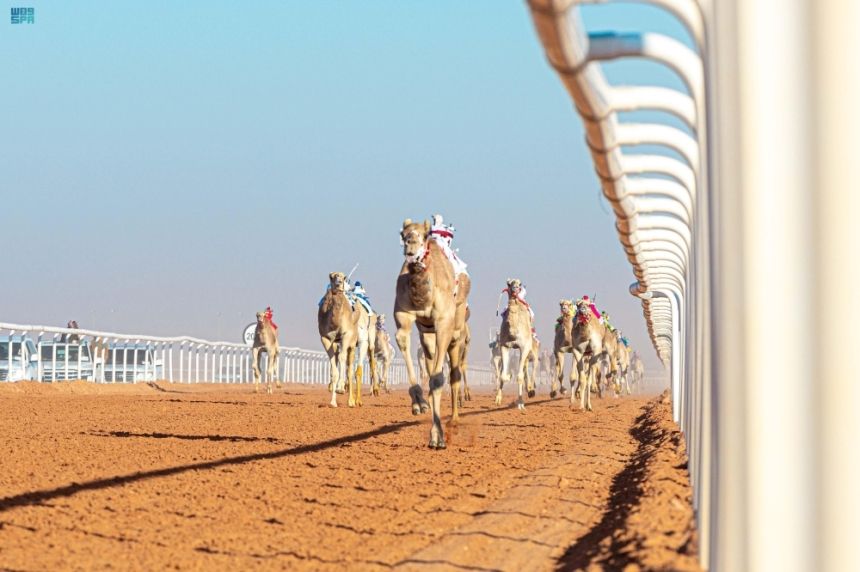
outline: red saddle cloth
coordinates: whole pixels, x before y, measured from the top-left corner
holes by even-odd
[[[269,323],[270,323],[273,328],[273,329],[277,330],[278,326],[273,322],[273,312],[271,308],[267,307],[265,312],[264,315],[264,319]]]

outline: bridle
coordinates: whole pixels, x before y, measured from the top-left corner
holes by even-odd
[[[420,249],[414,255],[405,255],[406,262],[410,264],[417,264],[424,272],[429,267],[425,264],[430,252],[429,246],[430,238],[428,237]],[[419,234],[416,230],[412,230],[406,235],[407,237],[411,235],[419,236]],[[401,245],[406,245],[405,237],[401,234]]]

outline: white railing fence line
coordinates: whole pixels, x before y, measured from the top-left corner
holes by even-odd
[[[617,232],[637,279],[629,290],[641,300],[648,331],[659,357],[671,366],[672,412],[686,439],[701,564],[714,570],[787,571],[860,569],[856,540],[860,474],[860,417],[854,411],[860,391],[850,364],[860,309],[855,285],[860,281],[860,251],[857,135],[860,130],[860,71],[858,67],[860,3],[830,0],[632,0],[657,7],[674,16],[693,38],[693,48],[650,31],[588,31],[583,24],[579,6],[608,3],[612,0],[527,0],[545,55],[567,89],[585,126],[587,142],[602,189],[615,211]],[[610,59],[643,58],[669,67],[683,81],[685,92],[654,85],[611,85],[604,76],[601,64]],[[690,135],[660,123],[632,124],[621,113],[637,110],[669,112],[685,124]],[[684,160],[630,152],[630,145],[659,145]]]
[[[13,358],[7,371],[22,370],[24,378],[42,381],[81,379],[99,382],[148,382],[161,380],[182,383],[253,383],[253,369],[251,348],[245,344],[205,340],[188,336],[168,337],[124,334],[113,332],[0,322],[0,334],[6,341],[0,343]],[[280,346],[276,360],[276,380],[307,384],[328,384],[330,372],[329,358],[324,351]],[[477,365],[468,368],[468,383],[475,385],[490,385],[495,383],[491,367]],[[394,386],[408,384],[406,364],[399,356],[392,359],[388,378],[389,384]],[[260,371],[262,383],[267,381],[266,355],[262,351]],[[363,383],[370,384],[369,362],[365,359]],[[31,340],[35,352],[28,352],[26,340]],[[82,343],[63,341],[76,335]],[[0,380],[16,380],[6,373]],[[19,358],[20,366],[11,363]]]

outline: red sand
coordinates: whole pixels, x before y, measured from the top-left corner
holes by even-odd
[[[460,426],[450,432],[447,451],[427,450],[429,417],[412,417],[405,391],[375,398],[366,394],[362,409],[328,409],[326,395],[320,387],[290,386],[272,396],[254,395],[244,386],[199,385],[120,386],[79,383],[0,385],[0,568],[15,570],[74,569],[241,569],[375,570],[393,567],[427,570],[698,570],[685,452],[665,399],[655,398],[595,399],[594,414],[570,410],[565,399],[533,398],[524,413],[508,407],[494,407],[490,394],[480,394],[466,406]]]

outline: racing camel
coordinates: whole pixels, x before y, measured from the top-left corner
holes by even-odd
[[[500,330],[499,341],[502,357],[502,368],[497,387],[497,392],[495,400],[496,405],[502,405],[502,386],[511,379],[510,365],[511,349],[520,349],[520,357],[517,370],[518,397],[517,408],[524,411],[525,407],[523,396],[524,383],[528,380],[528,393],[530,397],[534,397],[534,380],[528,378],[527,369],[530,357],[534,347],[532,332],[532,318],[528,304],[521,298],[520,293],[522,286],[521,281],[517,279],[509,279],[505,291],[509,295],[507,308],[503,314],[503,319]]]
[[[354,374],[351,365],[354,361],[358,335],[357,318],[345,293],[346,277],[342,272],[333,272],[329,274],[330,285],[319,306],[318,315],[318,327],[322,343],[330,361],[330,382],[328,388],[331,393],[330,405],[337,408],[336,392],[338,383],[345,375],[350,385],[349,407],[356,405],[353,393]]]
[[[273,393],[272,383],[274,379],[280,390],[280,382],[276,379],[276,361],[278,356],[279,346],[277,334],[277,327],[273,321],[273,314],[271,308],[267,307],[266,311],[256,312],[257,320],[252,348],[252,357],[254,381],[254,392],[258,393],[261,375],[259,362],[261,352],[265,351],[267,355],[267,384],[266,391],[268,395]]]
[[[412,326],[416,326],[427,361],[430,375],[429,386],[430,401],[429,406],[432,419],[429,448],[440,449],[446,448],[441,421],[441,397],[445,379],[443,369],[446,353],[450,363],[450,380],[452,392],[452,424],[459,421],[459,391],[462,378],[461,363],[461,346],[465,337],[467,299],[471,285],[468,275],[464,273],[455,276],[453,265],[437,242],[430,237],[431,226],[429,222],[417,223],[408,218],[403,224],[400,235],[405,259],[397,279],[394,315],[397,327],[396,341],[406,363],[410,386],[409,390],[413,415],[424,411],[427,404],[423,397],[421,386],[417,381],[411,357],[410,342]]]
[[[560,316],[556,321],[553,353],[555,357],[555,376],[553,380],[550,396],[554,398],[559,390],[563,391],[564,387],[563,382],[565,360],[567,352],[571,354],[573,363],[569,375],[571,389],[574,385],[576,372],[576,361],[574,357],[573,338],[573,332],[575,307],[572,301],[564,299],[559,301],[560,311]]]
[[[580,408],[585,410],[592,411],[591,398],[591,387],[595,383],[596,371],[600,364],[600,360],[604,353],[604,340],[606,333],[606,329],[599,321],[599,316],[590,300],[584,298],[577,301],[574,320],[572,344],[579,385],[577,392],[573,391],[573,386],[571,386],[571,407],[575,402],[575,397],[578,392],[580,396]]]
[[[385,330],[385,314],[378,314],[376,325],[375,355],[377,367],[377,378],[383,390],[390,393],[390,388],[388,384],[388,377],[390,372],[393,355],[393,347],[391,344],[389,333]]]

